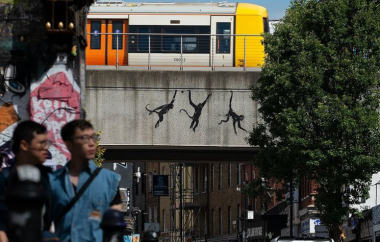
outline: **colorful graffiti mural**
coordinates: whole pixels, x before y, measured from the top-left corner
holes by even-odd
[[[47,127],[49,139],[54,143],[49,149],[49,159],[45,164],[55,168],[66,163],[70,156],[60,136],[60,129],[66,123],[80,117],[80,104],[79,69],[85,67],[76,65],[81,57],[78,53],[85,50],[81,44],[76,51],[72,51],[78,44],[78,39],[83,30],[78,26],[70,33],[49,34],[45,27],[47,20],[46,9],[49,5],[42,1],[18,0],[0,0],[0,151],[5,158],[5,166],[11,165],[15,156],[11,150],[11,139],[14,129],[20,121],[30,119],[43,124]],[[83,2],[76,6],[79,8],[70,8],[66,14],[74,17],[74,11],[82,11],[82,7],[91,2]],[[78,20],[82,27],[86,21],[86,15],[81,15]]]

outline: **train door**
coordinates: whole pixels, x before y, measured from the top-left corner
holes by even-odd
[[[89,65],[105,65],[106,47],[106,35],[103,33],[106,33],[106,22],[105,20],[95,19],[91,19],[87,21],[87,30],[89,30],[91,34],[90,33],[87,37],[89,45],[86,50],[86,64]]]
[[[123,33],[128,33],[128,20],[120,19],[114,19],[112,20],[108,20],[107,33],[114,33],[112,34],[107,35],[107,65],[114,65],[118,64],[120,66],[124,65],[128,65],[128,54],[127,50],[128,44],[127,40],[129,36],[121,34]],[[120,33],[119,35],[115,34],[115,33]],[[116,60],[118,57],[118,63]]]
[[[232,16],[211,16],[211,34],[225,34],[225,36],[212,36],[211,39],[211,57],[210,55],[212,65],[217,67],[218,66],[233,67],[233,42],[234,38],[230,35],[234,32],[233,26],[234,27],[233,23],[234,17]]]

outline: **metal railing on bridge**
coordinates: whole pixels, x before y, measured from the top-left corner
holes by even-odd
[[[262,44],[263,37],[259,35],[238,35],[216,34],[176,34],[166,33],[162,34],[150,33],[95,33],[88,33],[88,41],[89,45],[86,50],[86,63],[88,69],[139,69],[143,70],[162,69],[185,70],[234,70],[238,71],[257,70],[261,69],[264,59],[264,48]]]

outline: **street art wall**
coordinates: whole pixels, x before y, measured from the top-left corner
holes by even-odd
[[[10,166],[14,161],[14,155],[11,150],[11,138],[14,129],[21,120],[33,120],[46,126],[48,130],[48,135],[53,144],[49,149],[49,159],[46,164],[55,168],[64,165],[70,157],[61,139],[59,132],[61,127],[67,122],[80,117],[81,110],[80,101],[80,73],[84,70],[84,66],[80,66],[82,56],[86,47],[86,41],[83,37],[87,7],[91,1],[79,1],[71,2],[67,12],[56,17],[58,22],[61,16],[67,22],[71,21],[80,24],[69,30],[65,27],[57,32],[49,27],[51,20],[51,2],[40,0],[0,0],[0,151],[5,158],[4,166]],[[74,16],[78,16],[76,22]]]
[[[102,130],[102,145],[116,147],[150,146],[215,147],[249,147],[246,140],[253,125],[258,119],[257,105],[251,98],[250,86],[255,85],[260,73],[248,72],[153,71],[103,71],[87,70],[86,75],[86,106],[87,114],[97,128]]]

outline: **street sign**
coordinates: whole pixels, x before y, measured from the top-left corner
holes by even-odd
[[[254,211],[250,211],[249,210],[245,211],[247,212],[247,219],[249,220],[253,220],[254,218]]]
[[[169,196],[169,191],[168,184],[169,184],[168,180],[168,175],[153,175],[153,196]]]

